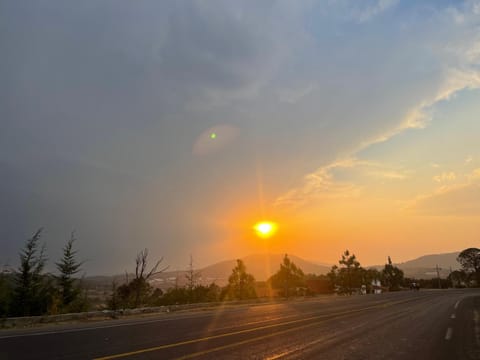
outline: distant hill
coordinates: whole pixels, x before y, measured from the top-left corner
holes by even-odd
[[[242,258],[242,259],[249,273],[253,275],[257,281],[265,281],[278,270],[285,254],[255,254]],[[218,286],[225,286],[228,282],[228,278],[232,272],[232,270],[236,265],[236,259],[232,259],[210,265],[201,269],[195,269],[199,273],[198,282],[205,285],[215,282]],[[185,277],[186,271],[172,271],[159,274],[153,279],[153,283],[157,286],[162,288],[169,287],[173,285],[184,286],[186,281]],[[290,259],[307,274],[311,273],[320,274],[325,274],[330,270],[330,266],[320,265],[316,264],[293,255],[289,255]]]
[[[394,264],[403,270],[406,277],[421,279],[427,279],[436,277],[436,264],[440,269],[440,275],[443,279],[449,275],[450,269],[454,270],[460,267],[456,259],[460,252],[454,252],[450,253],[425,255],[418,258],[401,263]],[[265,281],[274,273],[278,270],[283,258],[284,254],[255,254],[242,258],[249,273],[253,274],[257,281]],[[236,264],[236,260],[232,259],[213,264],[200,269],[195,269],[198,274],[198,283],[205,285],[215,282],[218,286],[223,286],[227,284],[228,278]],[[185,271],[169,271],[156,275],[152,280],[152,285],[165,289],[175,286],[183,286],[186,284]],[[317,274],[327,274],[330,270],[332,266],[322,263],[316,263],[308,261],[294,255],[289,255],[290,259],[307,274],[312,273]],[[119,285],[125,281],[125,275],[118,275],[114,276],[92,276],[84,279],[93,288],[107,290],[111,289],[113,280]],[[383,265],[369,266],[369,268],[383,269]]]
[[[451,252],[453,253],[434,254],[421,256],[420,257],[397,265],[407,268],[412,268],[419,267],[434,268],[438,263],[438,266],[442,267],[455,269],[459,268],[459,264],[456,259],[460,252]]]
[[[249,273],[253,274],[256,280],[261,281],[265,281],[279,269],[280,264],[283,260],[284,254],[255,254],[242,258]],[[236,264],[236,260],[232,259],[211,265],[201,270],[202,277],[214,278],[227,280],[233,269]],[[315,264],[293,255],[289,255],[290,260],[292,261],[306,273],[325,274],[330,270],[330,267]]]
[[[429,279],[437,277],[436,267],[438,264],[440,277],[444,278],[448,276],[451,270],[455,270],[460,268],[459,263],[455,260],[460,252],[451,252],[453,253],[434,254],[422,256],[418,258],[401,263],[394,264],[404,271],[405,277]],[[377,265],[373,268],[382,269],[384,265]]]

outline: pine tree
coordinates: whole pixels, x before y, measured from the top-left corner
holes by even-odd
[[[246,267],[242,260],[238,259],[236,267],[232,271],[232,273],[229,278],[228,291],[230,298],[240,300],[254,298],[256,298],[255,281],[254,276],[246,272]]]
[[[185,277],[187,282],[186,285],[189,295],[189,301],[193,302],[195,301],[194,296],[194,291],[197,286],[197,280],[200,276],[200,272],[196,272],[193,265],[193,258],[191,254],[190,257],[190,261],[189,266],[186,272]]]
[[[77,299],[80,293],[80,289],[74,285],[75,280],[73,276],[81,270],[82,262],[79,263],[75,258],[77,251],[73,249],[73,244],[76,239],[73,231],[70,238],[63,249],[63,258],[55,264],[60,274],[57,278],[61,296],[62,303],[64,307],[67,306]]]
[[[295,292],[295,288],[305,286],[305,276],[303,272],[295,263],[291,261],[286,253],[280,266],[280,268],[269,280],[273,287],[278,289],[282,289],[283,296],[288,298],[291,294]]]
[[[12,306],[16,315],[30,316],[31,315],[39,315],[45,312],[48,300],[45,291],[45,284],[42,272],[46,263],[46,259],[45,255],[46,247],[44,243],[40,248],[40,240],[43,228],[39,228],[36,232],[26,243],[24,248],[20,252],[20,266],[16,278],[16,283],[14,300]]]
[[[404,278],[404,274],[402,270],[397,267],[393,265],[391,258],[388,255],[388,263],[386,263],[382,272],[384,282],[388,287],[390,291],[395,291],[400,289]]]

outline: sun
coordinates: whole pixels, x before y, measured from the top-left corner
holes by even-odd
[[[273,222],[267,221],[257,222],[253,227],[259,237],[266,238],[271,237],[276,232],[277,228],[277,224]]]

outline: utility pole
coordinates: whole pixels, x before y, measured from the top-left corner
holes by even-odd
[[[450,285],[449,283],[449,286],[454,287],[455,287],[452,279],[452,268],[450,265],[449,273],[449,277],[448,277]]]
[[[438,288],[441,289],[441,284],[440,275],[439,271],[442,269],[438,267],[438,264],[436,264],[436,268],[438,283]]]
[[[178,269],[176,269],[175,272],[175,289],[178,289]]]

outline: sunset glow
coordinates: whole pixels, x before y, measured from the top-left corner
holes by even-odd
[[[126,2],[120,10],[106,2],[97,10],[82,2],[66,5],[30,2],[27,10],[22,2],[7,0],[11,5],[0,7],[2,30],[0,66],[0,107],[3,113],[0,122],[0,203],[6,216],[1,224],[0,265],[18,266],[18,252],[27,236],[41,226],[45,227],[45,243],[56,260],[66,237],[74,228],[83,241],[80,251],[88,274],[124,273],[139,247],[163,257],[172,268],[185,266],[191,253],[198,268],[229,258],[235,259],[261,252],[289,254],[327,264],[337,264],[341,253],[349,248],[365,266],[383,264],[388,255],[398,264],[426,254],[441,254],[479,246],[480,198],[480,66],[480,0],[449,1],[427,0],[423,2],[394,0],[262,2]],[[91,31],[85,31],[85,24],[102,24]],[[55,261],[50,261],[48,271],[55,271]]]
[[[256,232],[257,235],[263,238],[267,238],[273,236],[277,229],[277,225],[275,223],[266,221],[264,222],[260,222],[256,224],[255,224],[254,228]]]

